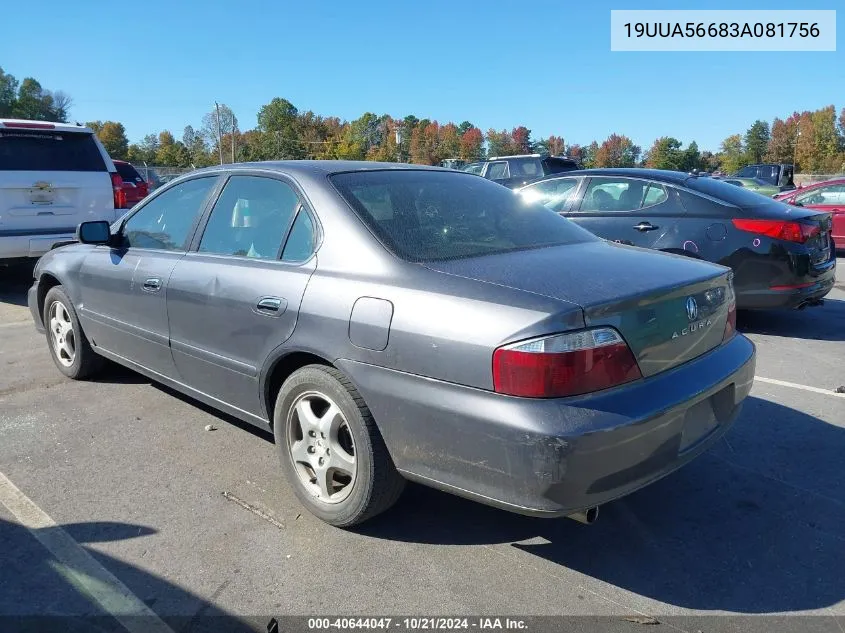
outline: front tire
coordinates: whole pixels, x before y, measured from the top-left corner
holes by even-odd
[[[318,518],[336,527],[347,527],[361,523],[386,510],[397,501],[406,483],[394,466],[370,412],[359,393],[346,377],[335,368],[319,365],[309,365],[294,372],[284,383],[279,392],[274,411],[274,436],[283,469],[301,503]]]
[[[61,373],[70,378],[80,380],[96,374],[103,366],[105,359],[93,351],[82,329],[73,304],[61,285],[50,288],[45,297],[43,312],[43,320],[49,349],[54,362]]]

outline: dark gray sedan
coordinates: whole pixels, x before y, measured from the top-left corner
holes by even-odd
[[[78,243],[53,250],[38,262],[28,304],[60,372],[77,380],[94,374],[109,359],[275,434],[283,468],[305,507],[328,523],[348,527],[375,515],[396,502],[406,478],[516,512],[593,520],[596,508],[672,472],[715,443],[735,418],[753,382],[755,351],[751,342],[735,332],[735,301],[730,269],[696,260],[605,242],[563,218],[486,179],[455,171],[394,164],[298,161],[233,165],[194,172],[157,190],[115,224],[85,223],[78,228]]]

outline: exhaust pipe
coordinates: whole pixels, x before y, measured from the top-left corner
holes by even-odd
[[[599,506],[594,506],[567,516],[571,519],[587,525],[591,525],[597,520],[599,513]]]

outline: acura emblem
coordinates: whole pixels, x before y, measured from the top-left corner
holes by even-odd
[[[698,317],[698,306],[696,301],[693,297],[689,297],[686,302],[686,311],[689,321],[695,321]]]

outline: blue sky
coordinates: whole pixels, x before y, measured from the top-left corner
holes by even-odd
[[[313,2],[147,0],[129,5],[89,1],[41,0],[37,11],[51,18],[14,26],[6,23],[0,37],[0,67],[19,78],[34,76],[48,89],[66,91],[74,98],[73,120],[119,120],[133,142],[147,133],[170,129],[179,139],[186,124],[197,126],[216,100],[233,108],[243,130],[255,125],[258,108],[279,95],[301,109],[351,120],[366,111],[457,122],[469,120],[484,130],[527,126],[536,138],[558,133],[569,143],[585,144],[614,132],[626,134],[646,150],[657,136],[669,135],[714,151],[725,136],[744,131],[757,117],[766,120],[832,104],[845,108],[845,10],[837,12],[839,51],[819,53],[634,53],[609,51],[610,9],[844,9],[843,0],[814,0],[797,4],[792,0],[697,2],[535,0],[524,2],[397,1]]]

